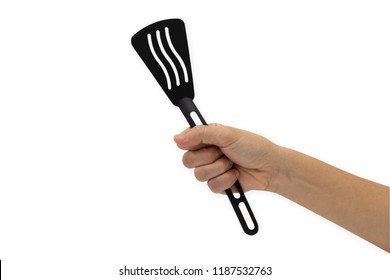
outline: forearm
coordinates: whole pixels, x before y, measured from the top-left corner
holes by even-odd
[[[318,160],[298,152],[283,148],[283,162],[282,167],[279,171],[275,183],[272,187],[273,191],[291,200],[316,213],[348,230],[385,250],[390,252],[390,235],[389,230],[390,224],[389,210],[390,212],[389,203],[390,195],[388,187],[363,179],[343,171]]]

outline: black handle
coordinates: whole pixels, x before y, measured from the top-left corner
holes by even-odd
[[[234,185],[238,192],[237,197],[233,194],[232,188],[225,190],[225,194],[226,193],[232,205],[234,210],[245,233],[249,235],[255,235],[258,231],[258,225],[255,217],[246,198],[241,186],[238,180],[237,180]],[[189,124],[192,127],[196,126],[197,124],[191,115],[194,111],[199,119],[203,125],[208,125],[204,119],[191,98],[182,98],[178,105]],[[248,222],[245,218],[243,211],[247,211],[249,215],[250,220]],[[239,208],[241,204],[244,208]],[[251,227],[247,224],[251,222]]]

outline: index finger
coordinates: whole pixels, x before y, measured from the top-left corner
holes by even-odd
[[[185,150],[196,150],[207,146],[214,145],[222,148],[227,146],[231,144],[237,140],[231,128],[226,126],[214,124],[214,125],[205,126],[203,125],[196,126],[193,128],[186,130],[180,134],[175,135],[174,139],[178,147]]]

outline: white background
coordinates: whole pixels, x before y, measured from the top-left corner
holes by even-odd
[[[180,111],[171,104],[131,46],[130,37],[145,26],[159,20],[178,17],[186,21],[196,92],[196,103],[208,122],[218,122],[256,132],[279,144],[304,152],[352,173],[388,185],[390,181],[389,163],[390,151],[389,108],[390,78],[390,7],[387,1],[86,1],[4,1],[0,1],[0,258],[3,262],[2,272],[5,279],[150,279],[119,276],[119,269],[124,267],[171,267],[211,269],[215,266],[272,266],[274,273],[267,279],[390,279],[389,254],[328,221],[281,197],[265,192],[248,192],[247,196],[260,225],[260,233],[253,237],[244,235],[226,196],[212,194],[205,184],[197,182],[191,171],[181,165],[182,152],[174,144],[173,135],[186,128],[187,124]],[[175,277],[179,279],[224,279],[210,275],[201,277]],[[247,276],[242,279],[258,279],[262,277]]]

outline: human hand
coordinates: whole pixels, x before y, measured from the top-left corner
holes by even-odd
[[[222,193],[233,185],[238,178],[244,191],[255,190],[272,190],[276,177],[281,165],[281,158],[280,147],[265,138],[250,132],[230,127],[217,124],[218,125],[198,126],[186,130],[179,134],[175,135],[174,139],[178,147],[187,151],[183,156],[183,164],[188,168],[194,168],[195,177],[200,181],[207,181],[211,190],[216,193]]]
[[[197,126],[173,137],[179,148],[187,150],[183,156],[183,164],[189,168],[194,168],[196,178],[201,181],[207,181],[210,188],[213,192],[220,193],[233,186],[234,182],[238,179],[244,191],[255,190],[264,190],[271,191],[293,201],[350,231],[390,253],[389,238],[389,187],[355,176],[307,155],[290,149],[279,146],[260,136],[250,132],[222,125],[212,125],[208,126]]]

